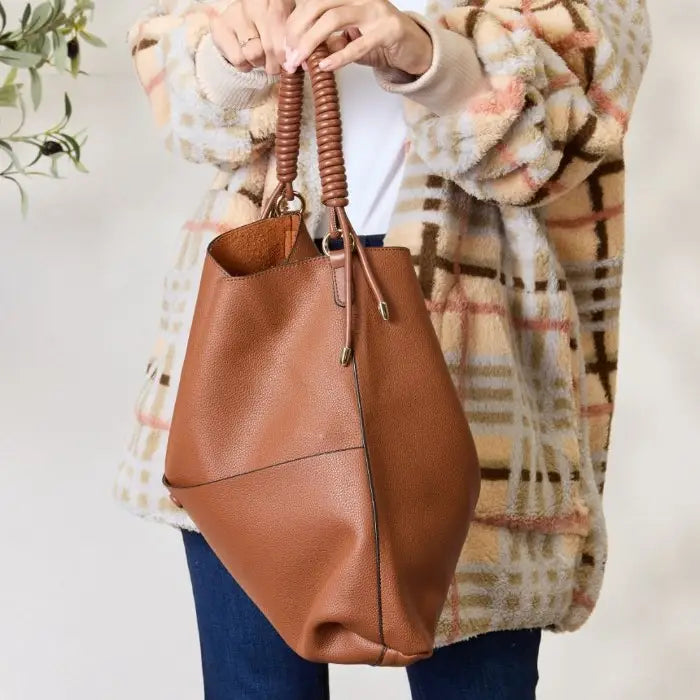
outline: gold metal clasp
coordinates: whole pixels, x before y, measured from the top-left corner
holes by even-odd
[[[287,199],[284,193],[281,193],[278,197],[273,208],[275,216],[281,216],[298,213],[303,216],[306,209],[306,203],[304,197],[298,192],[294,191],[294,199],[290,200]],[[291,205],[295,200],[299,203],[297,208],[292,208]]]
[[[334,237],[333,234],[337,234],[341,231],[331,231],[324,236],[322,240],[322,251],[326,256],[330,256],[331,251],[330,248],[330,240]],[[354,235],[351,235],[351,251],[354,252],[356,248],[355,239]],[[338,240],[342,240],[340,237]]]

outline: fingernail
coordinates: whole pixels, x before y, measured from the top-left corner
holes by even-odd
[[[326,70],[330,67],[330,63],[329,59],[322,59],[318,64],[320,69],[322,70]]]

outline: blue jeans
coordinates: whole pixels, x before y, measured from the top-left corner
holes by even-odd
[[[325,700],[329,698],[328,665],[304,660],[291,650],[226,570],[201,535],[188,531],[182,531],[194,596],[199,632],[206,700]],[[407,668],[413,700],[534,700],[538,677],[537,662],[541,630],[519,630],[489,633],[436,650],[432,656]]]
[[[385,238],[385,234],[378,234],[364,235],[358,234],[359,239],[365,247],[382,247]],[[342,243],[339,241],[331,241],[330,245],[331,249],[342,247]],[[321,239],[316,239],[315,242],[320,252],[321,250]]]

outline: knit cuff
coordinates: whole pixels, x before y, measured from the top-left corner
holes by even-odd
[[[424,106],[437,115],[442,115],[457,111],[468,97],[476,91],[484,76],[480,63],[471,40],[463,35],[445,28],[414,12],[405,12],[430,35],[433,46],[433,59],[430,67],[425,73],[417,78],[397,69],[375,69],[375,76],[380,86],[389,92],[400,94]]]
[[[197,80],[206,98],[211,102],[224,109],[245,109],[253,107],[262,102],[271,86],[276,80],[275,76],[270,76],[262,69],[256,68],[247,73],[238,70],[226,60],[213,41],[211,35],[207,33],[202,38],[197,48],[195,58],[195,68]]]

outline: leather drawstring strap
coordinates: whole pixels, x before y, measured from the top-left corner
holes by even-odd
[[[341,222],[341,226],[350,230],[358,244],[356,248],[365,276],[377,303],[380,314],[384,320],[389,320],[389,310],[387,302],[385,301],[379,284],[371,268],[364,246],[360,244],[344,209],[340,209],[339,214]]]
[[[380,314],[384,320],[389,320],[389,310],[365,251],[348,218],[345,208],[348,204],[348,187],[342,147],[342,128],[336,83],[333,73],[319,69],[319,62],[330,53],[323,43],[311,55],[307,61],[311,81],[315,113],[316,136],[323,205],[328,206],[329,238],[342,238],[345,253],[344,266],[346,296],[345,341],[340,358],[341,364],[348,365],[352,356],[353,251],[357,251],[359,261],[368,284],[376,300]],[[297,174],[303,93],[304,71],[300,68],[293,74],[282,72],[279,88],[278,121],[275,149],[278,183],[263,212],[263,216],[268,216],[283,199],[290,203],[297,196],[292,186]]]

